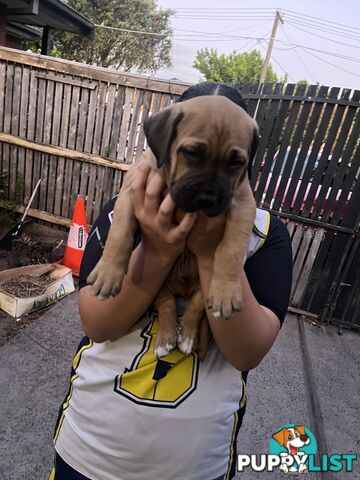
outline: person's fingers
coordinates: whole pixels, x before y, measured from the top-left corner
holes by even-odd
[[[157,214],[159,209],[162,198],[162,193],[165,187],[165,183],[163,179],[158,172],[151,178],[146,188],[144,203],[144,207],[145,211],[149,214]]]
[[[175,213],[176,206],[170,195],[171,194],[167,194],[161,204],[158,211],[158,222],[159,226],[164,228],[168,228],[172,225],[173,221],[174,211]]]
[[[188,235],[188,234],[191,230],[194,224],[197,219],[197,213],[193,212],[195,213],[186,213],[178,226],[176,227],[176,231],[184,235]]]
[[[142,208],[144,204],[145,192],[146,185],[148,177],[150,170],[150,166],[143,162],[135,171],[131,186],[130,193],[130,197],[135,211],[136,211]]]

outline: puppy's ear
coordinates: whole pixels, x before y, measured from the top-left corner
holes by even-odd
[[[250,181],[251,179],[251,171],[252,163],[256,153],[259,143],[259,135],[258,128],[257,125],[254,129],[253,137],[251,145],[249,154],[248,171],[248,177]]]
[[[299,435],[306,435],[306,434],[304,426],[296,426],[293,428],[301,434]]]
[[[153,115],[145,120],[143,125],[146,138],[149,146],[157,160],[157,167],[160,168],[168,158],[169,156],[171,146],[176,134],[177,127],[184,115],[183,112],[177,112],[171,107],[169,107]]]
[[[282,430],[272,435],[272,438],[276,440],[280,445],[284,446],[286,443],[286,437],[285,439],[287,429],[282,429]]]

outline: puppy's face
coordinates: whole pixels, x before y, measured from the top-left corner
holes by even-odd
[[[297,454],[298,449],[310,443],[310,439],[306,433],[304,426],[296,426],[292,428],[287,428],[283,429],[272,436],[279,444],[287,448],[288,451],[293,455]]]
[[[187,212],[202,211],[211,218],[226,211],[230,204],[232,192],[246,178],[249,161],[255,153],[258,139],[256,123],[244,110],[223,96],[202,96],[175,105],[154,115],[145,121],[144,127],[148,143],[156,158],[158,167],[163,169],[165,179],[170,193],[177,207]]]

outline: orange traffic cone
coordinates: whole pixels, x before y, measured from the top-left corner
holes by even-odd
[[[74,276],[79,276],[80,267],[89,231],[86,219],[85,200],[79,197],[76,201],[66,247],[64,257],[61,263],[71,269]]]

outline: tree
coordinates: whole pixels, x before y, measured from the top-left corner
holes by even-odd
[[[123,29],[151,32],[162,35],[148,35],[119,31],[96,27],[94,37],[90,38],[66,32],[54,32],[54,46],[53,55],[77,61],[104,67],[120,68],[126,71],[135,68],[139,71],[148,70],[154,72],[160,68],[171,66],[171,60],[170,54],[172,39],[172,30],[170,24],[170,19],[174,12],[169,9],[159,9],[155,0],[106,0],[68,0],[67,4],[91,20],[94,24],[115,27]]]
[[[263,59],[259,50],[254,50],[248,52],[240,53],[235,50],[228,55],[223,54],[219,55],[216,49],[211,49],[205,48],[197,51],[195,62],[193,62],[193,67],[200,71],[204,76],[207,81],[211,81],[229,83],[240,83],[249,82],[254,83],[259,81],[263,64]],[[270,63],[266,76],[266,82],[276,83],[278,78]]]

